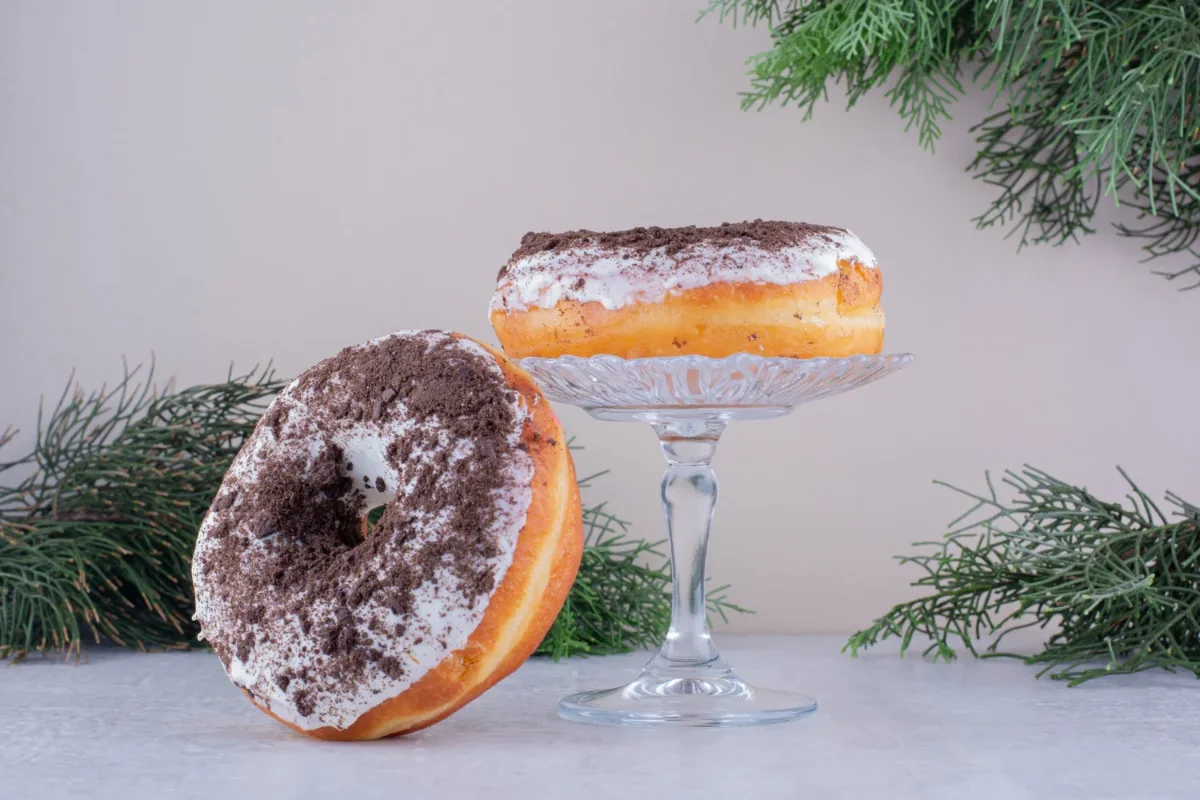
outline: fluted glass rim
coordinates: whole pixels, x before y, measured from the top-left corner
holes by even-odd
[[[541,357],[531,356],[517,359],[517,364],[528,371],[529,367],[556,362],[570,364],[588,363],[633,365],[646,364],[660,364],[667,366],[682,363],[713,365],[728,363],[755,363],[759,364],[778,363],[819,366],[829,362],[877,363],[882,362],[908,364],[915,358],[909,353],[871,354],[856,354],[852,356],[799,358],[776,356],[761,356],[750,353],[738,353],[723,357],[714,357],[692,354],[672,356],[639,357],[630,359],[608,354],[600,354],[589,356],[564,355],[555,357]]]
[[[530,373],[550,400],[586,408],[641,407],[672,408],[793,406],[863,386],[910,364],[915,358],[910,353],[870,354],[802,359],[741,353],[723,357],[695,355],[663,356],[628,359],[614,355],[530,357],[517,360],[518,365]]]

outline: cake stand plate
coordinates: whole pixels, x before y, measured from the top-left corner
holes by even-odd
[[[578,406],[600,420],[649,422],[657,434],[668,465],[660,489],[668,529],[673,587],[671,623],[664,642],[636,679],[625,686],[570,695],[560,702],[559,715],[567,719],[598,724],[629,726],[738,726],[780,722],[810,714],[818,706],[813,698],[798,693],[753,687],[738,676],[720,656],[709,632],[706,612],[705,569],[708,538],[717,496],[717,481],[710,465],[720,437],[729,422],[785,416],[797,405],[858,388],[910,364],[913,357],[908,354],[804,359],[770,358],[741,354],[721,359],[693,356],[627,359],[604,355],[591,357],[525,358],[518,363],[534,377],[550,400]]]

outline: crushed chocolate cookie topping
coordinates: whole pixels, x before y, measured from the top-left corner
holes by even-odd
[[[516,444],[522,423],[517,398],[490,356],[440,332],[397,335],[346,350],[303,373],[274,403],[243,453],[253,466],[231,471],[205,522],[195,568],[222,615],[202,619],[207,637],[229,670],[232,662],[276,664],[267,683],[241,682],[260,697],[271,691],[285,693],[296,713],[306,718],[365,685],[405,677],[413,662],[389,644],[409,634],[411,646],[446,639],[449,623],[414,618],[420,591],[451,595],[460,608],[472,609],[495,589],[501,545],[497,532],[501,501],[513,480],[513,463],[528,463]],[[394,477],[355,475],[346,442],[366,430],[376,437]],[[365,487],[384,494],[392,484],[399,490],[367,535]]]
[[[280,438],[283,425],[286,424],[290,411],[290,404],[286,402],[274,402],[270,407],[264,418],[264,423],[273,433],[277,440]]]
[[[759,220],[749,222],[725,223],[715,227],[690,226],[677,228],[641,227],[615,232],[599,232],[580,230],[559,233],[529,232],[521,239],[521,245],[510,257],[509,263],[547,251],[558,251],[590,246],[602,250],[621,250],[631,255],[642,255],[663,248],[667,254],[675,254],[692,245],[704,243],[721,246],[751,244],[763,250],[774,251],[793,246],[828,241],[830,236],[845,234],[843,229],[806,223]]]
[[[364,495],[353,487],[353,480],[341,472],[342,448],[335,444],[325,442],[311,462],[304,453],[289,453],[277,462],[266,466],[258,479],[246,487],[246,496],[241,507],[244,520],[257,538],[281,535],[294,539],[304,539],[316,531],[329,536],[347,546],[353,546],[361,540],[359,520],[363,512]]]
[[[400,407],[418,422],[437,416],[453,427],[455,433],[476,433],[476,427],[458,421],[465,415],[481,414],[495,424],[511,424],[514,393],[483,357],[454,346],[455,340],[448,338],[430,346],[424,337],[393,337],[365,347],[351,347],[311,368],[296,380],[299,393],[313,392],[317,405],[326,408],[321,422],[334,425],[338,421],[356,422],[389,420]]]
[[[530,232],[501,271],[488,309],[493,318],[523,313],[533,308],[565,310],[573,303],[585,306],[595,303],[609,311],[640,303],[657,304],[672,296],[716,284],[790,285],[823,280],[842,271],[844,264],[856,263],[867,269],[878,269],[878,259],[856,235],[844,229],[810,224],[757,220],[708,228],[641,228],[608,233],[581,231],[554,234]]]

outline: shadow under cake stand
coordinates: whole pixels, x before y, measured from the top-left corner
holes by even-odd
[[[769,419],[786,415],[797,405],[863,386],[911,363],[912,355],[863,355],[844,358],[789,359],[741,354],[719,359],[695,356],[624,359],[615,356],[527,358],[518,363],[534,377],[550,400],[580,407],[599,420],[648,422],[656,430],[667,464],[660,491],[669,535],[673,589],[671,623],[664,642],[636,679],[623,687],[572,694],[559,702],[559,715],[567,719],[598,724],[634,726],[722,726],[767,724],[797,718],[816,711],[817,701],[800,693],[753,687],[740,678],[718,654],[707,625],[705,569],[707,544],[717,496],[717,481],[710,465],[721,434],[730,421]]]

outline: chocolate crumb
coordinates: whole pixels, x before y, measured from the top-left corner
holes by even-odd
[[[377,492],[382,493],[386,491],[386,483],[382,477],[376,477],[374,483],[375,488]]]
[[[288,419],[289,415],[290,405],[285,402],[275,401],[271,406],[266,414],[264,415],[263,422],[272,432],[276,439],[282,438],[282,430]]]
[[[403,663],[398,659],[390,655],[379,660],[379,669],[388,677],[398,681],[405,673]]]
[[[228,510],[236,500],[238,492],[237,488],[232,488],[218,495],[217,499],[214,503],[215,510],[220,511]]]
[[[310,716],[315,709],[313,700],[309,691],[304,688],[293,693],[292,698],[298,713],[302,716]]]
[[[691,246],[699,244],[711,244],[719,246],[752,245],[761,250],[773,251],[818,242],[823,243],[846,233],[845,229],[804,223],[756,219],[748,222],[726,223],[713,227],[690,226],[673,228],[650,226],[610,232],[600,232],[583,229],[558,233],[530,232],[523,236],[519,247],[500,271],[498,280],[503,279],[514,262],[541,253],[587,247],[607,251],[620,251],[631,256],[643,256],[660,249],[669,255],[676,255]],[[583,288],[577,280],[575,289]]]

